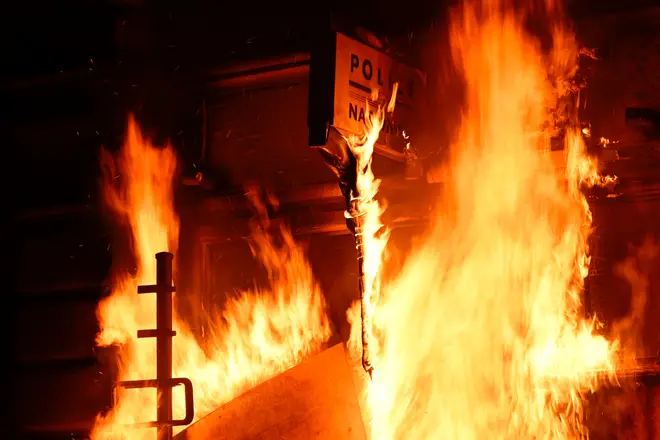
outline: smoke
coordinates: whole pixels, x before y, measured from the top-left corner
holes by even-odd
[[[645,316],[650,297],[651,281],[650,277],[657,263],[660,247],[650,234],[644,238],[639,245],[630,245],[627,258],[612,267],[614,275],[627,282],[630,287],[630,305],[627,315],[612,322],[611,335],[619,340],[621,359],[618,367],[625,369],[634,369],[640,367],[638,360],[649,355],[644,333],[646,324]],[[587,418],[592,437],[616,440],[647,438],[647,406],[649,397],[644,389],[634,380],[622,380],[619,387],[608,387],[600,390],[590,398],[590,404],[587,408]]]
[[[623,357],[630,360],[647,356],[644,341],[645,314],[649,298],[650,283],[649,276],[656,264],[660,248],[651,236],[646,236],[639,246],[632,247],[628,257],[623,261],[615,265],[613,269],[615,275],[625,280],[630,286],[631,291],[630,308],[629,313],[623,318],[616,320],[612,323],[612,334],[619,339]]]

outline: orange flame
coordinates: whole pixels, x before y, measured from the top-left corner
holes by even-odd
[[[247,389],[293,366],[311,353],[319,350],[331,333],[322,294],[302,251],[285,228],[279,230],[281,245],[274,245],[273,236],[255,227],[253,252],[271,275],[269,289],[245,292],[229,300],[221,316],[214,320],[207,350],[202,350],[189,328],[175,314],[174,328],[177,333],[173,340],[173,377],[190,377],[194,387],[196,418],[202,417]],[[173,205],[172,191],[176,166],[176,157],[172,147],[156,148],[143,138],[135,121],[130,118],[127,138],[118,160],[120,179],[106,175],[104,187],[108,205],[131,227],[134,253],[137,258],[137,274],[133,276],[126,272],[117,277],[113,293],[99,305],[98,314],[102,330],[97,339],[99,345],[121,344],[119,380],[153,379],[156,373],[155,340],[136,339],[137,330],[153,328],[156,321],[155,295],[137,295],[137,285],[155,283],[156,270],[154,254],[163,251],[176,252],[179,224]],[[119,392],[117,404],[108,414],[99,416],[92,434],[92,439],[155,439],[155,429],[130,427],[134,423],[154,420],[156,412],[156,390],[124,390]],[[184,413],[184,398],[174,388],[174,418],[182,418]]]
[[[573,37],[561,26],[555,26],[553,51],[545,55],[537,41],[523,29],[522,16],[509,10],[504,0],[467,5],[453,19],[452,40],[456,64],[465,77],[466,105],[450,163],[451,184],[438,207],[433,226],[422,244],[410,255],[397,278],[383,288],[373,319],[378,364],[371,382],[366,381],[363,404],[372,439],[461,439],[512,438],[541,439],[565,439],[586,437],[582,416],[583,395],[613,374],[613,358],[617,345],[595,334],[596,320],[583,320],[581,298],[589,263],[587,242],[591,226],[591,212],[581,189],[585,185],[607,184],[611,179],[599,177],[596,162],[587,157],[576,116],[568,101],[576,92],[570,80],[577,70],[577,50]],[[566,167],[557,171],[549,157],[545,142],[559,123],[565,128]],[[348,314],[353,352],[360,347],[355,306]],[[545,6],[554,11],[552,1]]]
[[[382,209],[379,203],[375,198],[381,181],[376,179],[371,168],[373,152],[381,130],[384,124],[384,111],[379,108],[374,112],[368,111],[368,116],[365,122],[367,132],[362,136],[352,136],[346,139],[349,147],[356,160],[356,193],[351,193],[351,208],[344,215],[354,217],[356,226],[355,231],[357,245],[360,259],[362,279],[359,280],[361,287],[361,336],[363,352],[362,357],[363,366],[370,375],[376,360],[372,355],[370,344],[373,340],[372,316],[378,300],[380,290],[379,271],[384,250],[390,233],[387,229],[383,230],[383,226],[380,220]],[[392,97],[387,108],[389,112],[393,111],[398,84],[395,84]]]

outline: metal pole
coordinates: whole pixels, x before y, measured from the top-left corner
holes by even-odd
[[[358,284],[361,303],[362,343],[362,365],[365,371],[372,377],[374,369],[370,346],[371,336],[371,320],[372,322],[371,311],[367,307],[372,300],[371,296],[372,292],[367,292],[367,288],[364,267],[364,258],[363,219],[357,208],[357,202],[351,204],[351,212],[357,214],[349,219],[353,224],[348,228],[353,230],[356,245],[358,266]]]
[[[156,344],[157,348],[156,359],[157,364],[156,379],[124,381],[119,382],[118,386],[126,389],[157,388],[157,420],[135,424],[132,426],[157,427],[157,440],[173,440],[173,426],[183,426],[192,423],[194,415],[193,384],[188,378],[172,378],[172,339],[176,334],[172,328],[173,315],[172,294],[175,290],[172,283],[173,275],[172,265],[173,255],[167,252],[156,253],[157,267],[156,284],[138,286],[138,294],[156,293],[156,303],[157,312],[155,329],[142,329],[137,332],[137,338],[156,338]],[[183,384],[185,393],[185,418],[174,420],[172,416],[172,387]]]
[[[172,269],[173,254],[166,252],[156,253],[157,267],[157,318],[156,327],[158,334],[156,338],[157,348],[157,419],[158,423],[157,440],[172,440],[173,434],[172,426],[168,423],[172,420],[172,390],[170,382],[172,375]]]

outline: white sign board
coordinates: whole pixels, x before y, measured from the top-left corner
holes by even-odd
[[[426,79],[423,73],[397,61],[381,52],[337,32],[336,41],[334,115],[334,127],[345,136],[352,134],[362,135],[365,130],[365,122],[369,112],[375,111],[378,107],[385,108],[391,97],[394,83],[399,83],[394,113],[387,116],[377,146],[377,151],[387,155],[403,157],[406,141],[404,134],[415,117],[415,111],[418,107],[419,100],[423,97]]]

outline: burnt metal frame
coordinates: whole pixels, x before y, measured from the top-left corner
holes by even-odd
[[[172,328],[172,293],[176,290],[172,283],[173,275],[172,265],[173,255],[167,252],[156,253],[157,267],[157,281],[155,285],[138,286],[137,294],[156,293],[157,301],[156,329],[138,330],[137,338],[155,337],[157,346],[157,379],[146,380],[119,381],[116,388],[132,389],[143,388],[157,388],[157,421],[138,423],[131,426],[139,427],[157,427],[157,440],[173,440],[173,426],[181,426],[190,424],[194,418],[193,383],[187,378],[172,378],[172,337],[177,334]],[[172,387],[183,384],[185,392],[185,417],[181,419],[172,419]]]

